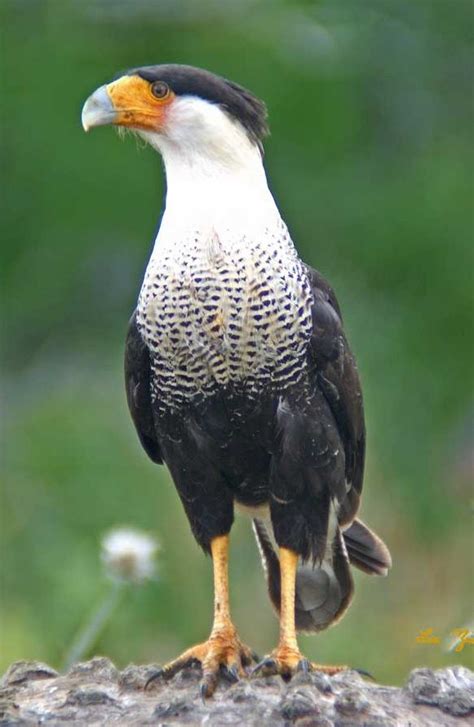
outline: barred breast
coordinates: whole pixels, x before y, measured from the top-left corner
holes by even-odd
[[[198,232],[181,242],[179,246],[156,248],[148,266],[139,299],[137,314],[138,327],[150,351],[153,374],[153,397],[158,406],[176,406],[197,395],[210,395],[218,388],[233,384],[244,388],[247,396],[257,396],[264,386],[282,390],[299,379],[302,373],[311,329],[311,292],[303,265],[296,252],[284,222],[274,230],[265,230],[260,240],[234,239],[231,234],[211,232],[204,241]]]

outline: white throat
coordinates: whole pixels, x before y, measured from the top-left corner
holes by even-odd
[[[156,242],[157,246],[174,244],[178,245],[194,231],[202,238],[225,235],[232,230],[232,236],[254,236],[280,223],[280,216],[268,186],[259,148],[248,136],[244,128],[215,105],[194,97],[184,97],[175,101],[163,134],[142,133],[146,140],[161,153],[165,166],[167,182],[166,207]]]

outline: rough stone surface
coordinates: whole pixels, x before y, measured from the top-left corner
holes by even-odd
[[[120,673],[107,658],[96,658],[76,665],[66,674],[62,676],[46,665],[38,662],[17,662],[10,667],[0,682],[0,727],[11,727],[102,725],[202,725],[208,727],[243,725],[247,727],[358,727],[413,727],[474,725],[474,673],[460,666],[440,670],[416,669],[410,675],[404,688],[382,686],[364,679],[357,672],[345,672],[330,678],[323,674],[298,674],[289,684],[276,677],[240,680],[237,684],[221,683],[212,699],[203,702],[199,695],[199,670],[195,668],[186,669],[168,683],[158,679],[145,691],[145,684],[157,666],[129,666]]]

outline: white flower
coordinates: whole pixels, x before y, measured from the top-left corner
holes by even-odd
[[[158,543],[155,538],[143,532],[129,528],[117,528],[105,535],[102,541],[102,549],[101,558],[109,576],[116,580],[137,583],[153,578],[156,572],[155,554],[159,547]]]

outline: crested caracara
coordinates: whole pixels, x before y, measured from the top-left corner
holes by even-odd
[[[280,619],[280,640],[274,652],[254,668],[255,673],[279,673],[288,678],[298,669],[319,669],[331,674],[345,668],[308,663],[298,648],[295,631],[318,632],[341,619],[353,595],[351,564],[370,574],[386,574],[391,559],[385,544],[356,517],[363,484],[365,433],[361,387],[356,365],[345,335],[339,305],[328,282],[300,258],[269,189],[262,160],[267,125],[265,105],[242,86],[201,69],[177,64],[134,68],[112,82],[100,87],[86,100],[81,117],[84,129],[111,124],[134,130],[163,156],[167,182],[165,209],[127,336],[125,360],[126,390],[130,412],[143,448],[154,462],[167,465],[198,544],[213,557],[215,599],[213,628],[208,640],[187,650],[160,672],[166,679],[191,662],[202,664],[202,693],[210,696],[222,669],[237,680],[252,665],[253,653],[240,639],[230,617],[227,568],[229,535],[236,507],[250,513],[272,600]]]

